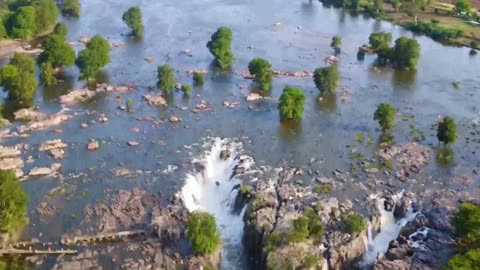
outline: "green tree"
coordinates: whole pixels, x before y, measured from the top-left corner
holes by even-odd
[[[34,0],[32,3],[35,9],[36,13],[36,28],[37,32],[42,32],[47,30],[54,25],[60,13],[57,7],[55,2],[52,0]]]
[[[384,50],[389,48],[392,40],[392,34],[388,32],[378,32],[376,33],[372,33],[369,37],[369,42],[372,48],[376,51]]]
[[[187,223],[186,236],[192,243],[193,250],[195,254],[200,255],[208,255],[214,252],[219,246],[221,242],[220,235],[217,228],[215,218],[211,215],[207,213],[197,212],[193,212],[189,217]]]
[[[253,58],[255,59],[251,60],[248,66],[249,72],[253,75],[260,86],[262,90],[266,90],[270,89],[271,84],[272,80],[272,71],[270,63],[266,60],[261,58]]]
[[[42,46],[44,50],[39,56],[38,61],[39,64],[46,63],[50,63],[54,67],[68,67],[72,66],[75,62],[75,51],[67,44],[64,36],[53,34],[55,35],[50,35],[43,41]]]
[[[4,25],[5,24],[4,20],[2,16],[0,16],[0,40],[1,40],[7,37],[7,31]]]
[[[419,60],[420,54],[420,47],[419,43],[415,40],[410,38],[404,37],[399,37],[395,42],[395,48],[394,46],[395,54],[395,61],[400,69],[405,70],[415,70]]]
[[[342,40],[342,38],[341,37],[336,35],[337,36],[333,36],[332,38],[331,47],[335,48],[339,48],[341,44]]]
[[[469,0],[458,0],[455,5],[455,10],[459,13],[464,13],[469,14],[472,8],[472,7]]]
[[[25,40],[29,38],[36,33],[37,29],[36,24],[36,13],[34,8],[30,6],[24,6],[17,9],[15,13],[11,16],[9,18],[7,22],[7,28],[9,35],[14,38],[20,38]]]
[[[207,47],[211,53],[215,58],[216,64],[222,69],[226,69],[230,67],[233,62],[234,58],[233,54],[231,51],[231,46],[232,38],[233,34],[231,29],[226,27],[221,27],[211,36],[211,40],[207,43]]]
[[[158,79],[157,85],[161,90],[165,91],[169,91],[175,88],[176,81],[175,81],[173,69],[168,65],[163,65],[158,67],[157,71],[157,75]]]
[[[383,11],[383,7],[384,3],[383,0],[374,0],[374,6],[378,14],[379,13]]]
[[[100,69],[107,65],[110,61],[110,55],[109,57],[110,49],[110,45],[107,40],[99,35],[95,35],[86,46],[86,48],[79,53],[76,63],[80,70],[80,79],[90,78],[97,74]]]
[[[280,117],[281,121],[292,119],[301,119],[303,114],[304,109],[304,105],[306,98],[304,94],[301,89],[287,86],[285,87],[281,96],[279,100],[279,106],[278,106],[280,113]]]
[[[288,236],[289,243],[290,242],[299,242],[303,241],[308,237],[310,233],[308,224],[309,222],[307,218],[302,216],[294,220],[293,221],[293,230]]]
[[[17,180],[14,173],[11,171],[0,171],[0,234],[10,234],[18,232],[27,222],[27,213],[28,197]],[[0,236],[0,247],[1,243],[2,238]]]
[[[68,16],[77,17],[80,15],[81,11],[79,0],[64,0],[63,4],[62,13],[63,15]]]
[[[196,72],[193,75],[193,80],[195,85],[198,86],[203,86],[204,84],[204,79],[205,81],[203,74]]]
[[[57,23],[54,28],[54,34],[62,36],[66,38],[67,34],[68,34],[68,30],[66,24],[62,22],[58,23]]]
[[[450,144],[456,141],[457,137],[457,126],[453,118],[449,116],[445,116],[441,122],[439,122],[437,132],[437,136],[438,140],[446,144]]]
[[[122,19],[132,30],[133,34],[138,37],[142,37],[144,32],[144,27],[142,21],[142,14],[140,8],[137,6],[133,7],[132,7],[123,14]]]
[[[393,128],[397,111],[396,108],[391,105],[387,103],[382,103],[378,105],[377,109],[374,114],[374,120],[377,120],[382,129],[382,131],[389,131]]]
[[[418,13],[422,10],[424,10],[430,1],[431,0],[412,0],[408,2],[407,2],[405,6],[403,4],[402,7],[407,14],[408,15],[414,18],[414,22],[416,26],[418,23]]]
[[[392,6],[396,12],[398,11],[401,5],[401,0],[392,0]]]
[[[461,254],[457,255],[450,259],[446,266],[443,267],[442,270],[475,270],[480,269],[480,248],[476,248],[478,249],[473,249],[469,251],[465,254]]]
[[[476,204],[470,203],[464,203],[459,207],[459,211],[453,216],[451,221],[456,235],[458,237],[462,247],[465,248],[474,248],[472,247],[480,248],[480,206]]]
[[[366,224],[365,219],[360,215],[355,213],[344,217],[343,220],[345,223],[347,231],[351,234],[357,234],[361,232],[366,229]]]
[[[35,70],[35,65],[34,60],[30,57],[26,55],[22,54],[15,54],[13,58],[11,59],[9,64],[4,66],[0,68],[0,86],[3,86],[4,91],[8,92],[9,98],[15,100],[27,101],[31,99],[38,85],[34,72]]]
[[[42,81],[44,85],[52,85],[57,83],[57,81],[55,77],[55,71],[50,62],[44,62],[46,63],[42,63],[40,67],[41,69],[41,75]]]
[[[316,69],[314,73],[314,81],[317,88],[323,93],[328,93],[332,94],[336,92],[336,88],[339,86],[339,82],[340,76],[338,71],[337,66],[333,65],[330,66]]]

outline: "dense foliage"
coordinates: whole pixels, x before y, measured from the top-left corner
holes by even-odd
[[[221,242],[220,235],[217,229],[216,224],[215,218],[211,215],[207,213],[195,212],[190,215],[188,219],[186,232],[186,236],[192,243],[193,250],[195,254],[200,255],[209,255],[217,249]]]
[[[43,32],[47,30],[54,25],[60,13],[59,9],[58,9],[54,0],[34,0],[32,3],[36,13],[36,28],[38,33]]]
[[[369,43],[374,50],[378,52],[379,51],[384,50],[389,48],[392,40],[392,34],[388,32],[379,32],[375,33],[372,33],[369,37]]]
[[[34,60],[30,57],[26,55],[22,54],[15,54],[8,65],[5,65],[0,68],[0,86],[2,86],[4,91],[8,92],[9,98],[14,100],[21,101],[26,101],[31,100],[36,89],[38,85],[34,72],[35,72],[35,64]]]
[[[400,69],[404,70],[408,70],[415,69],[419,59],[420,55],[420,46],[418,42],[414,39],[409,38],[405,37],[399,37],[395,42],[395,61]]]
[[[52,85],[57,83],[57,79],[55,77],[55,70],[50,62],[45,62],[40,65],[41,76],[42,82],[45,85]]]
[[[13,233],[21,229],[27,222],[27,216],[26,218],[27,211],[28,197],[17,180],[14,173],[11,171],[4,171],[0,170],[0,234],[8,234]],[[2,238],[0,236],[0,245],[1,241]]]
[[[281,96],[279,100],[279,106],[278,106],[280,113],[280,117],[281,121],[292,119],[301,119],[303,114],[304,109],[304,105],[306,98],[304,94],[301,89],[287,86],[285,87]]]
[[[331,47],[335,48],[339,48],[341,44],[342,40],[343,39],[339,36],[335,36],[332,38]]]
[[[414,32],[424,34],[430,37],[435,40],[440,41],[446,41],[446,40],[460,37],[464,34],[462,30],[444,27],[439,25],[439,21],[433,20],[430,22],[426,22],[420,21],[416,23],[412,22],[404,24],[404,27]]]
[[[332,65],[328,67],[319,68],[314,71],[314,81],[317,88],[323,93],[335,93],[338,86],[339,86],[339,82],[340,76],[337,67],[334,65]]]
[[[132,7],[123,14],[122,19],[132,30],[133,35],[134,35],[138,37],[142,37],[144,32],[144,27],[142,21],[142,14],[140,8],[137,6],[133,7]]]
[[[464,254],[461,254],[457,255],[450,259],[446,266],[441,269],[444,270],[475,270],[480,269],[480,250],[478,247],[477,249],[473,249]]]
[[[272,71],[270,63],[266,60],[261,58],[253,58],[255,59],[251,60],[248,66],[249,71],[255,78],[259,85],[262,90],[266,90],[270,89],[271,84],[272,80]]]
[[[76,63],[80,70],[80,79],[90,78],[97,74],[100,69],[107,65],[110,61],[110,55],[109,57],[110,49],[110,45],[107,40],[102,37],[98,35],[95,35],[86,46],[86,48],[79,53]]]
[[[68,45],[66,41],[65,36],[61,35],[51,34],[43,41],[42,46],[44,50],[39,56],[37,61],[40,65],[43,63],[50,63],[54,67],[68,67],[72,66],[75,62],[75,51]]]
[[[81,11],[79,0],[64,0],[63,3],[62,14],[66,16],[78,17],[80,15]]]
[[[391,105],[387,103],[383,103],[379,104],[374,114],[374,120],[377,120],[379,124],[383,131],[388,131],[392,129],[394,125],[395,119],[395,117],[397,112],[396,108]]]
[[[34,35],[37,31],[36,20],[36,14],[35,9],[31,6],[24,6],[26,7],[21,7],[12,15],[8,18],[7,25],[7,29],[9,37],[16,38],[27,39]]]
[[[211,40],[207,43],[207,47],[211,53],[215,58],[215,62],[220,68],[225,69],[229,68],[233,62],[234,58],[231,48],[232,37],[233,35],[231,29],[226,27],[221,27],[211,36]]]
[[[53,33],[61,36],[66,37],[68,33],[68,30],[66,24],[62,22],[60,22],[55,25]]]
[[[165,91],[169,91],[175,88],[176,81],[175,81],[173,69],[169,66],[167,65],[163,65],[158,67],[157,71],[157,75],[158,79],[157,85],[161,90]]]
[[[453,216],[452,220],[452,224],[456,235],[459,239],[459,241],[463,247],[468,248],[477,247],[475,248],[480,248],[480,206],[476,204],[468,203],[464,203],[459,207],[459,211]]]
[[[453,118],[449,116],[445,116],[441,122],[439,122],[437,132],[437,137],[439,141],[444,143],[446,144],[450,144],[456,141],[457,137],[457,126]]]
[[[464,13],[469,14],[472,8],[471,4],[469,0],[458,0],[455,5],[455,10],[459,13]]]
[[[361,232],[366,229],[366,223],[364,219],[361,215],[355,213],[344,217],[343,219],[345,223],[347,231],[351,234],[357,234]]]
[[[205,81],[203,74],[196,72],[193,75],[193,79],[194,83],[196,86],[200,86],[204,85],[204,81]]]

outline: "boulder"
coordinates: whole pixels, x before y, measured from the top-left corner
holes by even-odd
[[[99,142],[95,140],[93,140],[89,142],[87,146],[87,150],[92,151],[94,151],[98,149],[99,147]]]
[[[143,97],[147,102],[149,105],[154,106],[166,106],[168,105],[166,100],[159,94],[154,96],[148,95],[144,95]]]
[[[83,88],[85,89],[81,89],[73,90],[67,94],[63,95],[59,98],[61,104],[66,105],[73,105],[77,103],[83,102],[90,99],[94,97],[97,93],[98,92],[90,90],[87,88]]]
[[[46,151],[54,149],[58,149],[67,148],[65,147],[69,146],[60,139],[54,139],[56,140],[52,140],[46,141],[39,146],[39,151]]]
[[[48,175],[53,173],[57,171],[61,168],[61,164],[57,163],[54,163],[50,166],[52,167],[37,167],[33,168],[29,173],[29,176],[33,176]]]
[[[258,100],[262,99],[262,96],[256,93],[251,93],[246,97],[246,101],[249,102]]]
[[[175,123],[182,121],[182,119],[178,117],[174,116],[171,116],[169,119],[170,122]]]
[[[136,141],[128,141],[128,145],[131,146],[138,146],[140,143]]]
[[[72,117],[72,116],[61,113],[51,115],[47,116],[47,118],[41,120],[28,122],[26,125],[18,126],[17,129],[18,133],[24,133],[29,131],[38,130],[43,130],[59,125],[68,120]]]
[[[227,149],[226,150],[222,150],[220,153],[219,157],[221,158],[219,159],[225,160],[229,159],[231,155],[231,151]]]
[[[36,110],[31,108],[25,108],[19,110],[14,113],[15,120],[34,121],[38,121],[47,118],[47,115]]]

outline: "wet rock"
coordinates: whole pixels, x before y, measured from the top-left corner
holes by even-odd
[[[72,117],[72,116],[61,113],[56,113],[58,114],[49,115],[45,118],[41,120],[36,120],[28,122],[26,125],[22,125],[17,127],[17,129],[18,133],[24,133],[29,131],[38,130],[43,130],[59,125],[68,120]]]
[[[132,173],[126,168],[114,168],[112,172],[114,176],[118,177],[127,176],[128,176]]]
[[[169,119],[170,122],[175,123],[182,121],[182,119],[178,117],[174,116],[171,116]]]
[[[99,142],[95,140],[93,140],[89,142],[87,146],[87,150],[92,151],[94,151],[98,149],[99,147]]]
[[[102,123],[107,123],[109,121],[107,117],[103,114],[101,114],[99,118],[99,121]]]
[[[29,173],[29,176],[34,176],[49,175],[57,171],[61,168],[61,164],[59,163],[54,163],[50,166],[52,167],[36,167],[32,169]]]
[[[411,264],[408,260],[397,260],[393,261],[385,260],[377,260],[373,266],[373,270],[410,270]]]
[[[67,94],[60,96],[59,100],[61,104],[66,105],[73,105],[82,102],[84,102],[94,97],[97,93],[98,92],[90,90],[87,88],[83,88],[85,89],[81,89],[73,90]]]
[[[143,97],[147,102],[149,105],[154,106],[166,106],[168,105],[166,100],[159,94],[154,96],[148,95],[144,95]]]
[[[135,128],[131,128],[130,131],[134,133],[138,133],[140,130],[138,128],[134,127]]]
[[[15,120],[32,121],[39,121],[47,118],[49,116],[36,110],[32,108],[25,108],[19,110],[14,113]]]
[[[51,151],[50,149],[50,154],[53,158],[61,160],[62,159],[64,159],[65,153],[66,152],[62,149],[52,149]]]
[[[224,101],[224,104],[223,102],[224,107],[231,109],[234,108],[240,104],[240,102],[234,102]]]
[[[144,58],[145,61],[149,63],[153,63],[155,60],[155,58],[153,57],[148,57]]]
[[[420,172],[429,162],[431,154],[431,149],[427,147],[421,145],[415,142],[399,145],[395,145],[381,150],[377,153],[380,158],[384,160],[388,160],[394,162],[397,168],[396,173],[396,177],[402,180],[409,178],[412,174],[416,174]]]
[[[39,146],[39,151],[46,151],[55,149],[59,149],[66,148],[67,146],[69,146],[60,139],[54,139],[56,140],[52,140],[46,141]]]
[[[86,123],[81,123],[81,127],[83,128],[87,128],[88,126],[88,124]]]
[[[255,93],[251,93],[246,97],[246,101],[249,102],[258,100],[262,99],[262,96],[258,95],[260,94]]]
[[[140,143],[136,141],[128,141],[128,145],[131,146],[138,146]]]
[[[220,153],[220,159],[225,160],[229,159],[231,155],[231,151],[227,149],[226,150],[222,150]]]
[[[21,157],[21,150],[20,152],[19,146],[11,147],[1,146],[0,144],[0,170],[13,170],[15,173],[17,177],[19,177],[23,175],[23,171],[24,163]]]
[[[277,70],[272,70],[274,76],[281,76],[298,77],[313,77],[313,72],[307,71],[296,71],[292,72]]]
[[[405,217],[405,215],[407,212],[408,208],[412,202],[412,200],[408,197],[404,195],[397,201],[394,210],[394,216],[399,219]]]
[[[86,44],[90,42],[90,37],[86,36],[87,35],[82,35],[79,40],[80,43]]]

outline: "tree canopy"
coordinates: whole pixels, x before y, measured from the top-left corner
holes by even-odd
[[[392,40],[392,34],[389,32],[378,32],[376,33],[372,33],[369,37],[369,42],[373,49],[376,51],[384,50],[389,48]]]
[[[60,22],[55,25],[53,33],[61,36],[66,37],[68,33],[68,31],[67,27],[64,22]]]
[[[458,0],[455,5],[455,10],[460,13],[464,13],[469,14],[472,8],[471,4],[469,0]]]
[[[279,108],[281,122],[282,121],[293,119],[297,120],[302,118],[303,113],[304,109],[304,105],[306,98],[304,94],[300,88],[296,88],[289,86],[285,87],[281,96],[279,100],[279,104],[278,108]]]
[[[15,54],[8,65],[5,65],[0,68],[0,86],[4,86],[4,91],[8,92],[9,98],[14,100],[23,101],[27,101],[31,99],[38,85],[38,81],[36,80],[34,72],[35,70],[35,64],[34,60],[30,57],[24,54]]]
[[[215,218],[211,215],[207,213],[199,212],[193,212],[189,217],[187,223],[186,236],[192,243],[193,250],[195,254],[200,255],[208,255],[214,252],[219,246],[221,242],[220,235],[217,228]]]
[[[211,36],[211,40],[207,43],[207,47],[211,53],[215,58],[216,64],[222,69],[226,69],[230,67],[233,62],[234,58],[231,48],[232,37],[233,35],[231,29],[226,27],[221,27]]]
[[[67,43],[64,36],[54,34],[50,35],[43,41],[42,46],[44,50],[39,56],[38,60],[39,64],[48,62],[54,67],[68,67],[72,66],[75,62],[75,52]]]
[[[81,11],[79,0],[64,0],[63,4],[62,13],[62,14],[66,16],[77,17],[80,15]]]
[[[347,231],[351,234],[357,234],[366,229],[366,224],[365,219],[360,215],[355,213],[344,217],[343,219],[345,223]]]
[[[21,229],[27,222],[27,211],[28,197],[17,180],[14,173],[11,171],[4,171],[0,170],[0,234],[8,234],[13,233]],[[0,245],[1,241],[2,238],[0,236]]]
[[[272,71],[270,63],[266,60],[261,58],[253,58],[255,59],[251,60],[248,66],[249,72],[253,75],[260,86],[261,90],[266,90],[270,89],[271,84],[272,80]]]
[[[337,67],[335,65],[331,65],[331,66],[316,69],[314,73],[314,81],[317,88],[323,93],[335,93],[336,89],[339,85],[339,81],[340,77]]]
[[[137,6],[133,7],[132,7],[123,14],[122,19],[132,30],[133,34],[138,37],[142,37],[144,32],[144,27],[142,21],[142,14],[140,8]]]
[[[37,32],[36,19],[36,12],[33,6],[24,6],[17,9],[15,13],[11,16],[9,18],[7,22],[7,28],[9,36],[15,38],[20,38],[25,40],[29,38]]]
[[[438,140],[446,144],[450,144],[456,141],[457,137],[457,126],[453,118],[449,116],[445,116],[441,122],[439,122],[437,132],[437,136]]]
[[[391,105],[387,103],[382,103],[378,105],[377,109],[374,114],[374,120],[377,120],[383,131],[388,131],[392,129],[394,125],[395,117],[397,112],[396,108]]]
[[[86,48],[79,53],[76,63],[80,70],[80,79],[90,78],[96,75],[100,69],[107,65],[110,61],[110,55],[109,57],[110,49],[110,45],[108,41],[99,35],[95,35],[86,46]]]
[[[175,88],[176,81],[175,81],[173,69],[168,65],[162,65],[157,68],[157,74],[158,80],[157,85],[161,90],[165,91],[169,91]]]
[[[420,46],[418,42],[414,39],[409,38],[405,37],[399,37],[395,42],[395,61],[400,69],[407,70],[416,69],[420,55]]]
[[[32,3],[35,9],[36,13],[36,26],[37,32],[42,32],[47,30],[54,25],[60,13],[59,9],[57,8],[56,3],[52,0],[36,0]]]
[[[478,249],[473,249],[469,251],[465,254],[461,254],[457,255],[450,259],[446,266],[441,269],[444,270],[475,270],[480,269],[480,248],[476,248]]]
[[[475,204],[471,203],[464,203],[459,207],[459,211],[452,217],[452,223],[456,235],[460,240],[466,248],[476,247],[480,249],[480,205]]]

